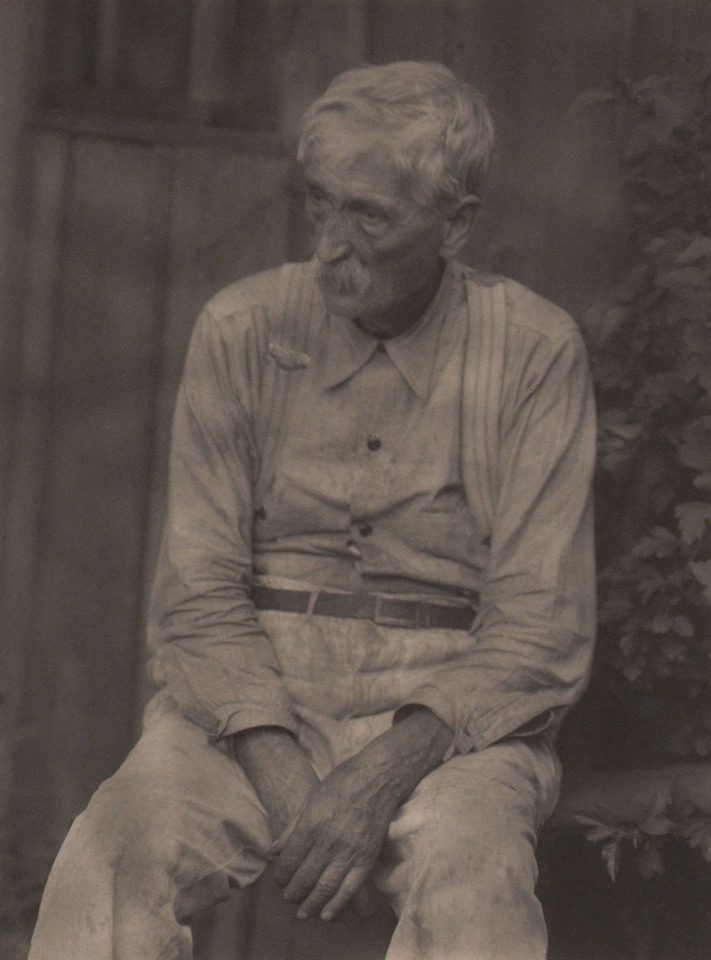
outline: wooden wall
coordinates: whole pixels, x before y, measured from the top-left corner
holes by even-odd
[[[42,78],[30,122],[9,132],[9,140],[30,144],[25,154],[31,189],[23,192],[13,179],[12,204],[25,204],[4,249],[28,235],[20,306],[6,297],[0,343],[9,344],[4,366],[15,388],[4,392],[0,430],[4,459],[2,569],[3,670],[0,683],[14,731],[18,731],[17,836],[40,873],[75,815],[102,779],[112,773],[135,738],[143,695],[143,617],[162,514],[168,424],[186,343],[199,304],[227,281],[307,252],[291,154],[299,113],[337,71],[367,59],[432,58],[443,60],[488,93],[499,124],[497,162],[475,237],[467,252],[469,260],[509,274],[578,312],[614,272],[623,248],[624,211],[613,185],[613,162],[592,119],[566,120],[568,104],[585,88],[609,84],[615,77],[699,66],[711,51],[709,0],[46,0],[41,9],[42,43],[33,74]]]

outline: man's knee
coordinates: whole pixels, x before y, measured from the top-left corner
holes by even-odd
[[[159,869],[176,858],[176,842],[172,839],[174,818],[170,812],[171,803],[164,797],[159,797],[137,784],[113,778],[102,784],[77,822],[83,857],[112,870],[124,871],[128,869]]]
[[[410,861],[410,875],[430,878],[486,876],[488,883],[509,885],[513,878],[521,878],[528,884],[536,879],[535,851],[537,830],[550,812],[557,793],[557,771],[555,762],[542,766],[537,758],[527,756],[527,747],[513,745],[504,749],[498,747],[480,754],[454,758],[423,780],[391,826],[386,854],[392,861]]]

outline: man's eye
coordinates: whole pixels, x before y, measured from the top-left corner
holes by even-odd
[[[381,224],[385,222],[386,218],[382,211],[373,207],[364,206],[359,211],[360,216],[367,224]]]
[[[308,197],[311,202],[318,205],[326,204],[327,200],[326,194],[321,189],[314,187],[309,187],[308,192]]]

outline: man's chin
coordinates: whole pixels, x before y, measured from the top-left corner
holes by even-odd
[[[322,284],[321,289],[324,302],[329,312],[350,319],[355,319],[362,315],[367,308],[367,301],[362,295],[338,292],[330,289]]]

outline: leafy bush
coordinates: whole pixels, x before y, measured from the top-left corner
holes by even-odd
[[[596,670],[586,709],[611,712],[630,734],[608,745],[611,761],[621,765],[711,755],[711,355],[711,81],[692,83],[652,77],[638,84],[621,83],[615,92],[591,91],[583,96],[577,108],[603,105],[611,111],[625,189],[630,202],[629,264],[613,287],[599,298],[586,318],[599,406],[598,530],[600,634]]]
[[[599,452],[597,477],[599,640],[592,686],[567,731],[567,746],[598,765],[629,767],[711,757],[711,76],[698,81],[651,77],[638,84],[620,83],[615,91],[587,91],[573,109],[605,109],[619,154],[620,172],[629,203],[630,227],[627,265],[612,288],[602,293],[585,318],[599,406]],[[695,807],[657,797],[643,823],[610,825],[587,820],[588,838],[596,842],[614,880],[625,849],[631,854],[643,879],[664,871],[662,851],[675,837],[687,842],[711,862],[711,820]],[[598,739],[597,752],[590,750],[590,737]]]

